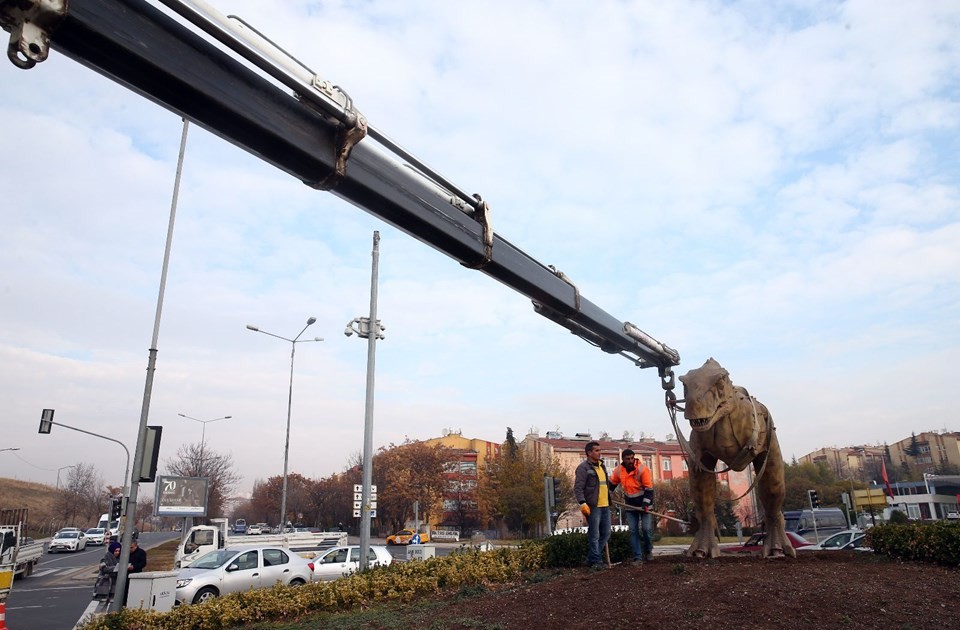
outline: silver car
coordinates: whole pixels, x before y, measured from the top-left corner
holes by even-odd
[[[319,581],[329,581],[344,577],[359,571],[360,567],[360,548],[357,544],[333,548],[323,553],[314,560],[314,567],[313,571],[315,579]],[[387,566],[393,562],[393,557],[384,545],[370,545],[368,556],[368,566]]]
[[[179,571],[176,586],[176,604],[197,604],[226,594],[260,588],[268,588],[278,583],[289,585],[302,585],[313,581],[313,563],[286,549],[271,547],[254,547],[244,546],[212,551],[202,556],[188,567]]]

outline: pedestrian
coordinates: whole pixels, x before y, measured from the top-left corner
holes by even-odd
[[[622,463],[614,469],[611,475],[611,488],[622,487],[624,502],[633,509],[626,510],[630,536],[630,541],[634,562],[652,561],[652,519],[649,510],[652,506],[653,498],[652,472],[642,461],[637,460],[633,450],[625,449],[622,453]]]
[[[143,571],[147,564],[147,556],[146,551],[140,548],[137,541],[134,539],[131,543],[129,558],[128,573],[139,573]]]
[[[585,446],[586,459],[579,464],[575,471],[574,496],[588,524],[588,542],[587,565],[595,569],[605,568],[600,551],[606,546],[610,536],[610,497],[609,476],[601,459],[601,450],[598,442],[590,441]]]
[[[104,555],[99,564],[99,570],[94,589],[94,599],[103,600],[108,600],[112,598],[115,592],[117,573],[121,546],[118,542],[113,542],[108,545]]]

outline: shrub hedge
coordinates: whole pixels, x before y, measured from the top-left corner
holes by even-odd
[[[887,555],[896,559],[932,562],[947,566],[960,566],[960,523],[950,523],[943,520],[931,523],[885,524],[871,528],[867,533],[866,545],[872,547],[876,553]]]
[[[292,619],[314,612],[340,612],[386,600],[407,601],[424,594],[511,581],[524,575],[544,568],[544,546],[538,542],[513,549],[504,548],[488,552],[467,552],[415,562],[396,563],[333,581],[316,583],[297,587],[278,586],[228,595],[199,605],[180,606],[166,614],[136,609],[126,609],[94,618],[79,626],[84,630],[220,630],[268,620]]]

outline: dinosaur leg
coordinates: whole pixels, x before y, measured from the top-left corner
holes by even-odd
[[[768,459],[763,475],[757,481],[757,493],[764,511],[767,535],[764,542],[763,551],[763,557],[796,557],[796,552],[785,532],[784,519],[781,511],[785,495],[785,486],[783,461],[776,435],[773,435],[766,455]],[[758,474],[763,462],[759,457],[753,464],[755,470]]]
[[[717,525],[715,512],[716,478],[712,473],[698,470],[691,466],[690,475],[690,484],[691,494],[700,528],[696,533],[693,541],[687,550],[686,555],[699,558],[714,558],[719,557],[720,553],[719,545],[715,535]],[[705,454],[701,463],[709,470],[714,467],[717,460],[711,456]]]

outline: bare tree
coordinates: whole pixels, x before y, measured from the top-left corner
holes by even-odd
[[[227,500],[243,477],[235,471],[231,456],[220,454],[199,443],[182,445],[173,459],[167,461],[168,474],[189,477],[208,477],[208,517],[223,516]]]
[[[104,485],[103,481],[94,465],[80,462],[70,469],[66,481],[61,487],[56,499],[55,506],[56,512],[64,518],[66,522],[72,523],[91,522],[95,523],[100,513],[102,496],[104,491]]]

